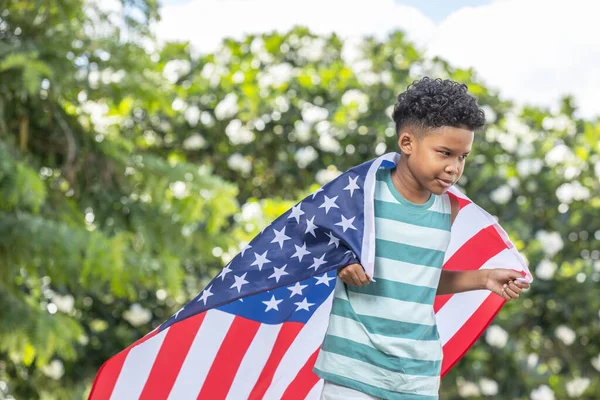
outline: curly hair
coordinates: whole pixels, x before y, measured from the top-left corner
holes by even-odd
[[[485,124],[485,115],[483,110],[479,108],[476,98],[469,94],[466,85],[451,80],[433,79],[426,77],[411,83],[406,90],[398,96],[393,112],[392,117],[396,125],[396,131],[398,136],[402,128],[413,127],[421,131],[425,131],[445,126],[460,128],[466,128],[473,131],[481,129]]]

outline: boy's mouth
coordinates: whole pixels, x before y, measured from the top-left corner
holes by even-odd
[[[436,178],[437,182],[444,187],[449,188],[454,182],[450,180],[440,179],[442,178]]]

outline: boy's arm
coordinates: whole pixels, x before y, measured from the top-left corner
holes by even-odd
[[[529,287],[528,283],[517,279],[522,278],[522,274],[517,271],[509,269],[483,269],[485,270],[465,271],[454,271],[442,270],[436,295],[453,294],[473,290],[479,290],[486,289],[491,291],[507,300],[517,299],[522,290]]]
[[[508,300],[514,299],[518,298],[522,290],[529,287],[529,283],[517,280],[523,276],[520,273],[509,269],[484,269],[486,270],[464,271],[450,271],[442,270],[436,295],[453,294],[473,290],[478,290],[487,289]],[[454,196],[449,195],[451,206],[451,223],[453,224],[460,209],[458,202]]]

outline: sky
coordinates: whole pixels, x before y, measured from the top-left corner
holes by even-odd
[[[595,28],[597,24],[596,16],[600,15],[600,2],[587,0],[163,0],[162,19],[156,30],[160,39],[190,40],[200,52],[215,50],[223,37],[239,38],[248,33],[257,33],[275,30],[286,31],[295,25],[305,25],[318,34],[336,33],[347,38],[368,34],[383,39],[387,33],[401,28],[429,57],[440,56],[459,68],[473,67],[488,86],[499,90],[502,97],[524,104],[556,107],[561,97],[570,93],[574,96],[581,116],[588,118],[600,116],[600,36]]]

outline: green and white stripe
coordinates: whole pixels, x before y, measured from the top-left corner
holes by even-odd
[[[382,169],[378,171],[374,194],[375,220],[375,258],[374,281],[365,286],[348,286],[338,279],[327,333],[315,366],[315,371],[321,378],[377,397],[389,399],[437,400],[442,356],[442,348],[435,320],[433,305],[446,249],[450,239],[450,203],[447,195],[439,196],[433,195],[425,204],[414,204],[403,198],[396,190],[391,180],[390,170]]]

